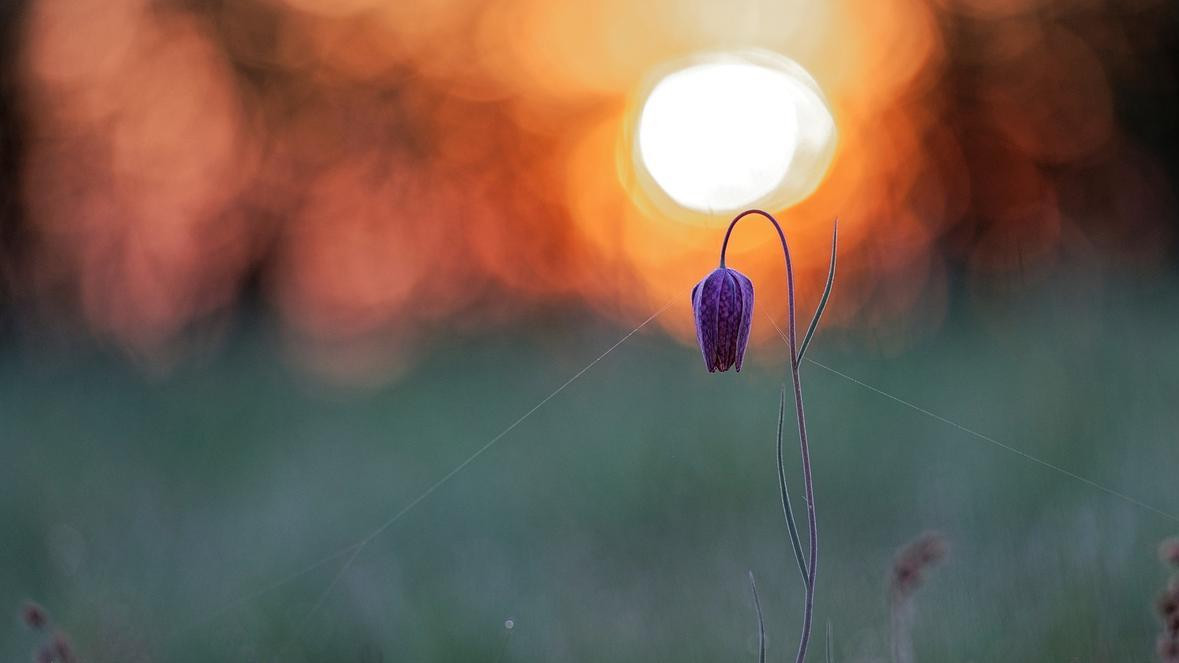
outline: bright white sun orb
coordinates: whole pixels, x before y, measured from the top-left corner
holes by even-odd
[[[678,205],[700,212],[726,212],[758,203],[779,208],[805,198],[818,186],[833,156],[836,134],[833,117],[815,81],[796,63],[777,54],[761,53],[717,55],[667,74],[654,85],[641,108],[636,130],[638,159],[659,188]]]

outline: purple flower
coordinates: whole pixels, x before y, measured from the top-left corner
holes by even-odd
[[[712,272],[692,289],[692,302],[696,325],[698,341],[709,372],[726,371],[733,365],[739,373],[750,330],[754,296],[751,280],[735,270],[722,267]]]

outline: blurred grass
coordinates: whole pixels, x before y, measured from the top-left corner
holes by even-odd
[[[764,347],[743,374],[706,375],[696,351],[645,331],[624,344],[370,544],[317,612],[303,620],[338,569],[342,556],[263,595],[240,600],[359,540],[625,334],[572,311],[487,337],[440,339],[403,380],[375,391],[334,390],[315,385],[289,366],[266,323],[249,324],[215,357],[151,379],[96,348],[57,358],[10,349],[0,360],[0,606],[14,616],[0,631],[0,659],[24,660],[34,642],[14,621],[23,598],[44,603],[92,661],[355,660],[377,647],[388,661],[754,661],[757,628],[744,574],[758,574],[773,659],[794,652],[802,594],[776,496],[773,436],[783,351]],[[838,662],[887,659],[885,575],[895,549],[927,528],[944,531],[954,546],[949,560],[918,593],[915,644],[920,661],[1148,661],[1155,631],[1149,604],[1165,575],[1153,556],[1157,542],[1179,525],[1014,455],[813,366],[804,369],[822,538],[816,623],[833,622]],[[1173,513],[1179,513],[1177,292],[1175,282],[1105,284],[1061,279],[996,304],[956,308],[938,333],[912,340],[899,357],[874,353],[872,340],[890,329],[818,334],[810,357],[966,426]]]

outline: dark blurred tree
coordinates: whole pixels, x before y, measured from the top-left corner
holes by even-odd
[[[23,137],[20,109],[19,78],[19,49],[22,20],[28,5],[27,0],[8,0],[0,3],[0,338],[5,337],[10,330],[14,316],[15,266],[22,245],[20,187]]]

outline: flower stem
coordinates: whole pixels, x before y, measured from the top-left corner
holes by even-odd
[[[809,643],[813,618],[813,608],[818,556],[818,536],[812,470],[805,421],[801,381],[799,373],[800,355],[798,351],[794,277],[790,252],[785,235],[778,221],[770,213],[757,209],[751,209],[740,213],[730,222],[721,247],[720,266],[724,267],[728,243],[734,228],[741,219],[750,214],[757,214],[765,217],[774,227],[780,239],[787,273],[788,317],[788,341],[790,353],[790,371],[795,394],[795,405],[799,434],[809,535],[809,562],[806,567],[803,626],[795,663],[803,663]],[[816,325],[822,310],[822,304],[814,320]],[[834,277],[832,269],[829,279]]]

